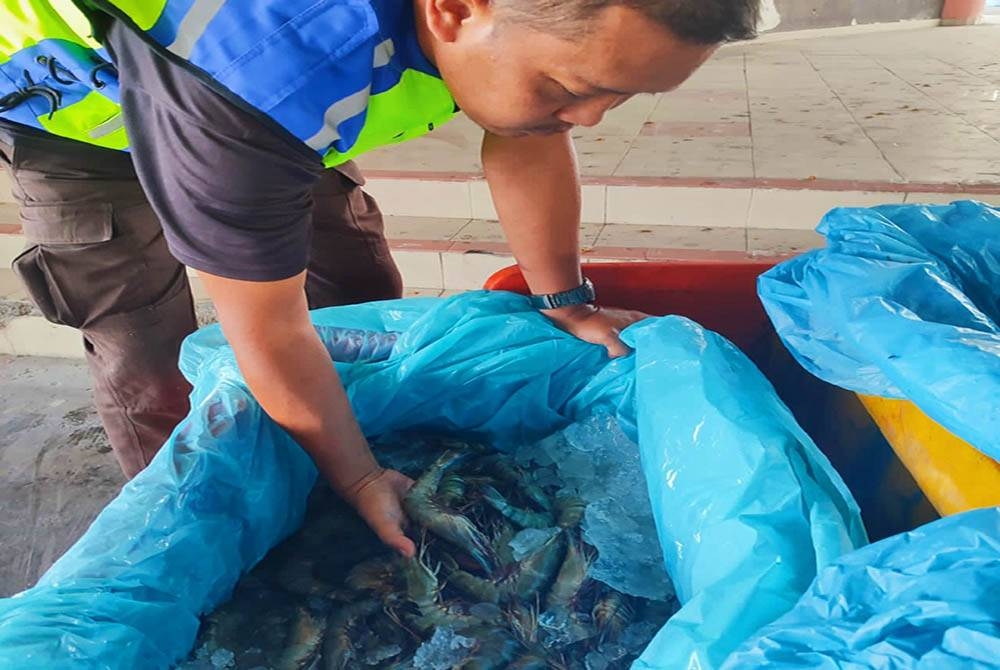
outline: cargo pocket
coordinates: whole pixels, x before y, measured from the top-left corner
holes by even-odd
[[[31,244],[56,246],[96,244],[111,240],[113,236],[113,212],[111,204],[98,202],[75,204],[37,204],[27,203],[21,206],[20,213],[21,221],[25,236]]]
[[[78,328],[87,318],[85,306],[71,304],[66,294],[80,295],[80,287],[75,286],[71,292],[63,289],[79,281],[71,272],[59,273],[53,270],[53,264],[62,267],[65,263],[53,263],[60,255],[91,245],[97,245],[110,241],[113,237],[112,206],[108,203],[88,203],[79,205],[61,204],[49,205],[27,204],[20,208],[22,226],[29,245],[12,263],[12,268],[21,280],[32,300],[48,321]]]

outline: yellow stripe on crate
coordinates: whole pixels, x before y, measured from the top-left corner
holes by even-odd
[[[948,431],[921,411],[916,405],[906,400],[890,399],[861,395],[860,399],[890,444],[935,508],[943,516],[978,508],[1000,505],[1000,464]]]

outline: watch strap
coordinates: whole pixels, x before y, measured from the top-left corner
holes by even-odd
[[[557,293],[530,296],[530,300],[533,307],[540,310],[559,309],[557,308],[594,303],[597,296],[592,282],[585,278],[580,287]]]

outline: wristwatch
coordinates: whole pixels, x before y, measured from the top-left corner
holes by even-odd
[[[530,296],[531,305],[536,309],[543,310],[548,310],[571,306],[593,303],[596,299],[595,289],[591,281],[585,278],[582,285],[576,288],[554,294],[534,295]]]

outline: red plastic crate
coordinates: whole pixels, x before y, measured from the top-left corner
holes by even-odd
[[[878,539],[908,530],[937,518],[931,506],[854,394],[821,381],[804,371],[781,344],[757,296],[756,278],[775,264],[775,260],[746,260],[648,262],[642,263],[597,263],[584,265],[584,273],[596,286],[599,304],[639,310],[655,316],[679,314],[727,337],[744,351],[765,374],[806,431],[810,433],[841,474],[859,501],[870,537]],[[529,288],[517,267],[508,267],[494,274],[485,284],[485,288],[526,294]]]
[[[717,262],[691,261],[632,263],[597,263],[584,265],[584,274],[595,284],[599,305],[633,309],[657,316],[676,314],[687,317],[709,329],[720,333],[748,352],[760,339],[773,331],[757,296],[756,279],[762,273],[774,266],[774,261],[749,260]],[[502,269],[487,280],[484,288],[527,294],[528,288],[518,266]]]

